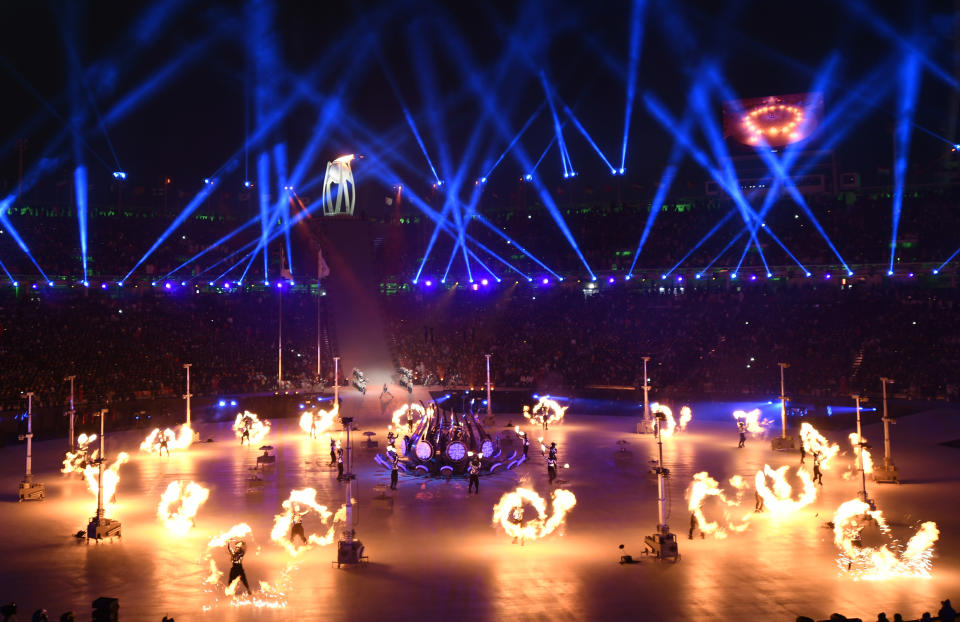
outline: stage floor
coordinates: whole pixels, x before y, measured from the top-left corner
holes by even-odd
[[[259,452],[238,445],[228,423],[195,424],[201,438],[215,440],[160,458],[136,450],[146,430],[108,435],[108,455],[128,450],[132,460],[121,467],[117,509],[110,516],[122,521],[123,540],[89,544],[73,538],[95,512],[95,499],[79,477],[59,474],[65,439],[34,443],[34,471],[48,489],[44,502],[15,502],[24,462],[24,446],[0,449],[0,558],[0,602],[17,601],[22,619],[41,606],[55,618],[68,609],[87,620],[91,601],[100,596],[119,598],[121,620],[159,620],[165,615],[181,620],[385,620],[622,620],[792,620],[799,614],[823,620],[833,612],[873,620],[880,611],[917,619],[924,610],[935,613],[944,597],[960,601],[960,515],[957,511],[960,451],[938,443],[960,438],[960,412],[946,409],[908,416],[894,427],[894,454],[904,485],[867,485],[889,522],[911,528],[922,521],[935,520],[941,529],[931,577],[857,582],[839,572],[832,532],[823,526],[842,502],[856,497],[859,482],[840,477],[852,460],[846,430],[823,431],[847,453],[824,477],[823,494],[810,506],[789,517],[758,516],[747,531],[725,539],[687,540],[689,517],[684,494],[693,474],[704,469],[721,482],[738,473],[751,481],[759,468],[799,463],[799,452],[773,452],[768,442],[751,441],[740,451],[731,413],[738,404],[694,404],[694,418],[686,432],[665,442],[665,464],[670,470],[670,526],[678,534],[682,559],[674,564],[645,559],[638,565],[619,566],[619,544],[637,558],[657,520],[656,485],[647,462],[657,454],[652,437],[635,435],[635,418],[572,415],[545,434],[560,447],[562,486],[574,492],[578,501],[561,533],[520,546],[492,524],[492,506],[521,481],[548,498],[547,472],[538,451],[517,470],[482,478],[480,494],[467,496],[465,479],[430,480],[402,475],[391,514],[372,507],[373,486],[388,483],[389,473],[374,463],[372,451],[355,451],[359,498],[358,534],[371,560],[366,568],[336,569],[336,545],[314,549],[296,559],[285,611],[260,610],[214,601],[202,584],[209,570],[203,556],[209,538],[244,520],[253,528],[255,543],[243,563],[251,583],[277,580],[291,558],[268,538],[272,520],[292,488],[316,487],[319,502],[335,508],[343,502],[344,489],[329,466],[328,436],[313,442],[300,431],[295,418],[276,420],[266,442],[276,447],[277,465],[260,497],[248,497],[245,484]],[[210,499],[199,511],[195,528],[176,539],[156,518],[156,506],[169,481],[196,480],[210,489]],[[368,416],[359,429],[375,431],[383,450],[387,419]],[[878,422],[864,427],[876,458],[882,461],[882,437]],[[627,441],[632,461],[614,461],[619,439]],[[216,555],[221,571],[229,567],[225,551]],[[743,508],[753,508],[751,490]]]

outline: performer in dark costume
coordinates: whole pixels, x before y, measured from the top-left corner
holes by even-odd
[[[746,425],[742,420],[738,420],[737,424],[739,433],[739,441],[738,448],[742,448],[745,446],[746,434]]]
[[[242,560],[245,554],[245,545],[243,541],[239,539],[234,546],[230,541],[227,544],[228,551],[231,557],[232,564],[229,576],[228,585],[232,584],[238,577],[246,589],[248,594],[252,593],[242,565]]]
[[[479,457],[474,456],[471,460],[468,466],[469,485],[468,486],[468,495],[471,491],[475,491],[475,494],[479,494],[479,479],[481,467],[481,463]]]
[[[392,454],[391,473],[391,484],[390,488],[393,490],[397,489],[399,470],[399,456],[394,452],[389,452]]]
[[[302,517],[307,512],[301,512],[299,505],[294,505],[292,515],[292,524],[290,540],[293,544],[295,536],[299,536],[305,545],[307,544],[307,540],[305,536],[304,529],[302,523]]]
[[[525,433],[523,436],[523,456],[525,460],[528,456],[528,452],[530,444],[528,436]]]
[[[159,440],[159,446],[158,455],[162,455],[163,450],[165,449],[169,458],[170,454],[168,444],[168,440],[164,434],[161,434]]]
[[[337,478],[340,482],[343,478],[344,461],[343,450],[342,448],[337,448],[337,453],[336,453],[338,473]]]
[[[330,457],[331,459],[329,465],[330,467],[336,463],[336,444],[335,440],[331,437],[330,442]]]

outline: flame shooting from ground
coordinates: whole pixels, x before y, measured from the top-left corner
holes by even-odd
[[[524,417],[539,425],[559,423],[563,419],[569,406],[562,406],[556,401],[547,397],[541,397],[536,405],[531,409],[528,405],[524,405],[523,410]]]
[[[333,542],[335,535],[335,523],[345,521],[346,515],[346,507],[342,506],[335,514],[329,511],[326,506],[318,504],[316,500],[316,490],[312,488],[306,488],[291,491],[289,498],[282,502],[283,513],[275,515],[273,527],[271,531],[271,540],[283,546],[291,556],[296,556],[309,549],[314,545],[327,546]],[[326,533],[322,536],[316,533],[305,534],[306,541],[296,545],[291,538],[294,511],[296,510],[303,516],[313,509],[322,524],[326,525],[331,517],[333,518]]]
[[[113,463],[104,467],[103,476],[103,499],[104,509],[106,514],[111,514],[115,508],[115,497],[117,488],[119,481],[119,467],[123,464],[129,461],[129,455],[125,452],[120,452]],[[83,473],[89,489],[95,498],[97,497],[99,488],[98,479],[99,469],[97,464],[89,464],[84,468]]]
[[[424,417],[427,416],[428,410],[432,412],[432,405],[427,411],[420,404],[414,403],[404,404],[393,412],[392,419],[392,425],[394,429],[408,428],[407,420],[408,416],[412,419],[412,428],[416,428]]]
[[[531,489],[519,487],[515,490],[504,494],[493,509],[493,525],[500,524],[508,535],[523,541],[540,539],[553,532],[564,523],[567,513],[576,505],[576,497],[572,492],[562,489],[555,490],[552,496],[553,513],[548,519],[546,515],[546,500]],[[537,517],[531,520],[523,520],[524,504],[528,504],[536,511]]]
[[[316,412],[312,411],[307,411],[302,414],[299,421],[300,428],[313,438],[317,438],[331,427],[338,416],[339,406],[335,402],[330,409],[326,410],[318,408]]]
[[[773,514],[791,513],[811,504],[817,497],[817,489],[810,475],[802,469],[797,469],[796,473],[803,485],[803,489],[797,499],[792,499],[792,486],[786,481],[786,472],[789,467],[785,465],[775,470],[768,465],[764,465],[764,470],[756,472],[755,481],[756,490],[763,499],[766,509]],[[772,481],[772,490],[767,483],[767,477]]]
[[[228,585],[224,585],[221,581],[224,573],[219,570],[213,557],[214,552],[222,549],[230,542],[235,542],[242,540],[249,544],[252,531],[249,525],[245,523],[240,523],[232,527],[227,531],[213,537],[208,543],[205,558],[208,564],[209,573],[203,582],[206,590],[218,595],[222,590],[222,595],[228,598],[231,605],[236,607],[249,606],[259,608],[283,608],[287,606],[286,594],[282,591],[290,584],[290,572],[294,567],[287,565],[276,585],[263,581],[258,582],[259,589],[250,594],[245,592],[238,594],[239,577]],[[211,606],[204,606],[204,610],[209,610]]]
[[[89,451],[89,445],[97,440],[97,434],[88,435],[82,432],[76,439],[76,452],[66,452],[61,472],[65,474],[74,472],[81,473],[88,462],[91,458]],[[93,456],[95,459],[97,453],[95,450]]]
[[[194,519],[200,507],[209,498],[209,490],[201,485],[194,482],[184,483],[178,480],[170,483],[161,498],[157,511],[157,515],[167,528],[179,536],[183,536],[190,530],[194,523]]]
[[[747,432],[756,435],[760,435],[764,434],[769,426],[772,422],[770,419],[760,419],[761,413],[760,408],[756,408],[750,411],[737,410],[733,412],[733,417],[737,420],[743,420],[745,424]]]
[[[266,420],[261,421],[256,414],[245,410],[243,413],[238,413],[233,427],[235,434],[238,439],[242,439],[244,429],[249,430],[249,438],[250,445],[259,445],[265,438],[270,430],[270,422]]]
[[[712,535],[719,539],[726,538],[729,532],[743,532],[748,526],[748,522],[751,514],[746,514],[739,521],[735,521],[725,508],[723,513],[726,526],[722,526],[717,522],[707,520],[702,508],[704,502],[707,498],[712,496],[717,498],[728,506],[739,506],[743,496],[743,492],[748,485],[742,477],[736,476],[730,478],[730,484],[737,491],[736,500],[730,500],[720,488],[718,482],[706,472],[699,472],[693,476],[693,480],[687,490],[688,508],[696,517],[699,528],[703,534]]]
[[[833,519],[835,543],[840,550],[837,560],[838,567],[844,572],[850,573],[855,580],[884,580],[899,577],[929,577],[932,564],[933,546],[939,536],[937,524],[931,521],[923,522],[905,546],[895,539],[889,544],[873,547],[864,546],[860,540],[861,532],[870,520],[875,522],[881,533],[887,535],[891,532],[880,510],[872,510],[868,504],[859,499],[844,502],[837,510]]]
[[[854,471],[860,471],[860,455],[862,450],[863,464],[863,469],[866,474],[871,474],[873,471],[873,463],[871,454],[869,450],[866,446],[866,439],[855,432],[849,433],[849,439],[853,448],[854,456]],[[861,451],[859,447],[860,443],[864,444]]]
[[[194,436],[194,432],[190,426],[185,423],[177,427],[179,431],[175,432],[169,427],[161,431],[158,427],[152,430],[140,445],[140,450],[150,453],[155,453],[159,454],[161,451],[161,439],[165,438],[167,442],[167,450],[175,450],[186,449],[192,444]]]
[[[656,402],[650,405],[651,413],[658,414],[662,414],[666,418],[661,422],[660,431],[661,437],[666,438],[672,437],[677,432],[683,431],[692,419],[692,410],[687,406],[681,407],[679,425],[674,417],[671,409],[665,405]]]
[[[822,470],[828,470],[830,467],[830,462],[839,453],[839,447],[836,443],[830,444],[825,437],[820,434],[810,423],[802,422],[800,430],[801,441],[807,453],[812,454],[819,454],[820,465]]]

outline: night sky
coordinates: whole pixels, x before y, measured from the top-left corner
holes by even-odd
[[[17,179],[17,138],[26,138],[25,170],[45,155],[56,160],[50,175],[68,175],[80,158],[89,166],[92,179],[106,179],[119,163],[132,184],[153,185],[168,175],[182,187],[194,187],[237,155],[229,183],[239,183],[255,169],[256,152],[285,141],[293,164],[305,147],[317,121],[318,104],[311,96],[326,97],[342,88],[342,104],[356,124],[334,122],[321,139],[308,177],[320,176],[324,162],[343,152],[358,151],[357,123],[408,166],[391,165],[402,183],[423,188],[434,179],[402,112],[408,107],[441,178],[451,178],[457,168],[470,180],[484,174],[507,145],[469,85],[479,79],[512,135],[545,100],[539,72],[576,115],[610,161],[618,167],[623,129],[632,5],[628,2],[428,2],[342,3],[340,14],[321,1],[226,3],[162,0],[154,3],[13,1],[0,4],[0,74],[4,80],[0,138],[0,183],[8,192]],[[805,92],[832,54],[837,58],[832,79],[824,90],[826,108],[867,73],[883,67],[893,87],[881,96],[864,98],[845,122],[857,127],[837,148],[844,168],[869,174],[891,165],[893,118],[905,47],[893,37],[914,41],[925,57],[949,76],[955,74],[952,3],[910,2],[874,3],[859,13],[854,2],[676,2],[649,0],[644,7],[637,86],[626,164],[626,178],[635,184],[654,185],[673,141],[643,107],[643,94],[654,94],[679,120],[690,92],[708,62],[717,66],[740,97]],[[914,122],[945,140],[915,131],[910,162],[921,167],[943,156],[952,111],[951,88],[928,67],[922,74]],[[609,179],[609,170],[569,122],[563,131],[573,166],[584,184]],[[534,162],[555,134],[549,110],[544,108],[518,143]],[[512,186],[526,172],[510,153],[490,179],[491,187]],[[283,119],[244,155],[243,142],[262,119],[281,109]],[[562,171],[559,153],[553,146],[538,171],[547,184],[559,183]],[[701,183],[707,176],[687,158],[679,179]],[[108,125],[109,145],[99,124],[125,100],[131,103]],[[712,92],[710,100],[719,122],[722,97]],[[463,153],[473,137],[477,148],[465,163]],[[60,136],[69,124],[83,140]],[[367,158],[387,157],[371,146]],[[141,97],[129,94],[147,86]]]

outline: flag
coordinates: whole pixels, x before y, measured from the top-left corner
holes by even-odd
[[[318,259],[318,279],[326,278],[330,273],[330,269],[322,256],[322,252],[319,248],[317,253]]]

